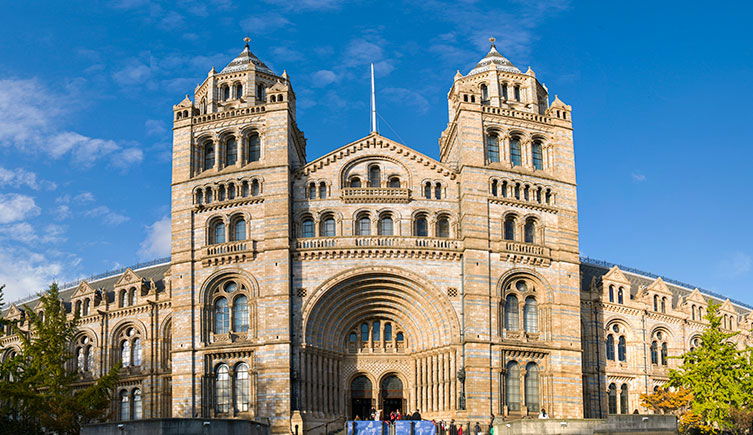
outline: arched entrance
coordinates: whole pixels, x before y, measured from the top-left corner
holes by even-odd
[[[372,406],[372,384],[368,377],[361,375],[353,379],[350,386],[351,396],[351,413],[350,418],[354,420],[357,416],[363,419],[369,419]]]
[[[406,412],[405,398],[403,392],[403,383],[396,375],[392,374],[387,376],[382,379],[380,387],[380,404],[385,416],[387,416],[393,411],[400,410],[404,415]]]

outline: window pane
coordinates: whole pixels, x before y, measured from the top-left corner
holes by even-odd
[[[437,222],[437,237],[445,238],[449,237],[450,230],[449,219],[445,217],[440,217]]]
[[[537,305],[535,298],[531,297],[527,297],[525,301],[524,310],[524,327],[525,331],[533,333],[538,332],[537,329],[538,318]]]
[[[506,403],[510,411],[520,411],[520,370],[517,362],[510,362],[507,366],[507,371],[505,379],[506,381],[505,389],[506,395]]]
[[[380,339],[380,320],[379,322],[378,320],[373,322],[373,330],[372,332],[374,341],[379,341]]]
[[[399,342],[403,342],[404,340],[404,336],[403,332],[398,332],[396,335],[396,341]]]
[[[133,352],[132,365],[136,366],[140,366],[142,362],[142,352],[141,339],[137,338],[133,340]]]
[[[626,361],[626,340],[624,336],[620,336],[618,342],[618,357],[619,361]]]
[[[614,360],[614,339],[613,335],[609,334],[607,337],[606,342],[606,354],[607,360]]]
[[[335,222],[334,218],[329,217],[322,220],[322,236],[327,237],[333,237],[336,235],[335,230]]]
[[[393,222],[392,218],[388,216],[385,216],[380,219],[379,230],[379,235],[393,235]]]
[[[370,230],[371,222],[369,217],[362,217],[358,219],[357,231],[357,235],[370,235]]]
[[[369,169],[369,186],[374,188],[382,186],[381,185],[381,172],[379,167],[377,166],[371,166]]]
[[[415,236],[420,237],[424,237],[428,236],[428,226],[427,219],[423,217],[420,217],[416,219],[415,226]]]
[[[610,384],[608,391],[608,410],[610,414],[617,414],[617,392],[615,384]]]
[[[228,166],[236,164],[238,152],[236,139],[232,138],[229,138],[226,143],[226,158],[225,164]]]
[[[427,199],[431,199],[432,195],[432,190],[431,185],[430,183],[426,183],[424,187],[424,197]]]
[[[534,413],[539,411],[539,376],[537,363],[530,363],[526,365],[525,386],[525,400],[529,413]]]
[[[207,142],[204,146],[204,170],[212,169],[215,163],[214,146],[212,142]]]
[[[240,295],[234,300],[233,309],[233,332],[247,332],[249,328],[249,317],[248,300],[246,296]]]
[[[515,238],[515,221],[513,217],[508,217],[505,219],[504,226],[504,239],[507,240],[514,240]]]
[[[236,410],[240,412],[246,412],[249,410],[250,400],[250,379],[248,365],[241,363],[236,368],[236,381],[235,404]]]
[[[87,346],[85,351],[86,363],[85,370],[89,371],[93,371],[94,369],[94,352],[92,346]]]
[[[519,313],[518,300],[516,296],[511,294],[506,297],[504,310],[505,316],[505,329],[510,330],[519,330]]]
[[[531,220],[528,220],[525,225],[524,232],[524,239],[525,243],[535,243],[535,222]]]
[[[239,219],[235,221],[234,228],[233,240],[237,241],[246,240],[246,223],[244,219]]]
[[[302,228],[302,237],[314,237],[314,223],[313,219],[306,219],[303,221]]]
[[[214,332],[217,334],[224,334],[228,332],[229,326],[229,322],[228,303],[226,298],[222,297],[215,301],[215,323]]]
[[[542,146],[540,141],[534,141],[532,145],[532,157],[533,165],[535,169],[539,170],[543,169],[543,161]]]
[[[629,414],[629,404],[628,400],[629,398],[628,385],[624,383],[621,388],[620,401],[620,412],[623,414]]]
[[[212,243],[215,244],[225,243],[225,225],[223,222],[219,222],[214,225],[213,230],[213,238]]]
[[[130,399],[127,391],[123,390],[120,394],[120,420],[127,421],[125,420],[130,420]]]
[[[126,367],[131,365],[131,346],[129,340],[124,340],[121,344],[121,358],[122,366]]]
[[[510,138],[510,155],[513,166],[520,166],[522,163],[521,148],[520,143],[520,139],[516,137]]]
[[[361,183],[360,178],[356,177],[355,177],[351,179],[350,183],[350,187],[356,188],[360,188],[361,187]]]
[[[364,342],[368,342],[369,340],[369,328],[367,324],[363,323],[361,326],[361,341]]]
[[[322,199],[326,198],[327,196],[327,188],[326,184],[322,183],[320,183],[319,188],[319,198]]]
[[[230,380],[228,368],[225,364],[218,366],[216,377],[215,393],[216,413],[228,413],[230,410]]]
[[[442,188],[440,184],[436,184],[435,187],[435,199],[441,199],[442,197]]]
[[[249,162],[254,162],[260,160],[260,140],[259,135],[255,134],[249,136]]]
[[[137,420],[142,418],[142,400],[141,393],[140,389],[135,389],[133,392],[133,419]]]
[[[488,134],[486,140],[487,138],[487,162],[500,162],[499,153],[499,140],[497,134]]]
[[[392,341],[392,324],[387,322],[384,326],[384,340],[387,341]]]

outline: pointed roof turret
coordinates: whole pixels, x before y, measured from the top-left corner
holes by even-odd
[[[274,74],[270,68],[268,67],[251,52],[249,46],[250,38],[244,38],[245,44],[243,51],[224,68],[221,73],[237,72],[241,71],[248,70],[251,64],[254,64],[256,70],[269,74]]]
[[[497,40],[492,36],[489,40],[491,44],[490,50],[484,58],[480,61],[477,64],[469,73],[469,75],[475,74],[495,69],[501,71],[516,73],[520,74],[522,72],[506,58],[502,54],[498,52],[494,43]]]

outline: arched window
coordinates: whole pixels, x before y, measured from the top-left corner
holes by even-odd
[[[661,364],[663,365],[667,365],[668,363],[668,347],[666,342],[663,342],[661,346]]]
[[[260,182],[256,179],[252,181],[251,186],[251,195],[254,196],[258,196],[260,193]]]
[[[131,366],[131,343],[128,339],[121,341],[120,350],[120,359],[123,367]]]
[[[390,323],[385,323],[384,328],[384,341],[388,342],[393,340],[392,333],[392,324]]]
[[[316,199],[317,193],[317,187],[315,183],[310,183],[308,189],[308,198],[311,199]]]
[[[380,217],[378,227],[378,235],[390,236],[394,235],[393,220],[390,214],[385,214]]]
[[[260,160],[261,151],[260,136],[256,133],[252,133],[248,138],[249,147],[248,162],[255,162]]]
[[[381,187],[381,171],[378,165],[373,165],[369,167],[369,187],[376,188]]]
[[[503,100],[507,100],[509,98],[508,95],[508,85],[507,83],[503,83],[501,89],[502,87],[502,94]]]
[[[210,244],[218,244],[225,243],[225,224],[220,220],[216,220],[211,227],[210,238]]]
[[[327,215],[320,222],[320,235],[323,237],[336,237],[336,232],[335,219],[331,216]]]
[[[238,412],[248,412],[250,407],[250,382],[249,369],[248,365],[244,363],[241,363],[236,366],[235,371],[235,407]]]
[[[691,310],[691,316],[692,320],[696,320],[696,306],[694,305],[692,305]]]
[[[662,313],[666,313],[666,306],[667,298],[665,297],[664,296],[661,300],[661,311]]]
[[[222,85],[221,89],[222,97],[223,100],[227,100],[230,99],[230,89],[228,85]]]
[[[323,182],[322,181],[319,185],[319,198],[321,199],[325,199],[327,196],[327,185]]]
[[[246,221],[242,216],[233,221],[233,229],[232,233],[233,237],[233,241],[237,241],[246,240]]]
[[[532,296],[530,296],[525,299],[524,308],[524,328],[525,332],[534,333],[538,332],[538,319],[537,300]]]
[[[430,182],[426,182],[424,186],[424,197],[427,199],[431,199],[432,197],[432,189],[431,184]]]
[[[620,336],[618,340],[618,357],[619,361],[625,362],[626,360],[626,341],[625,336]]]
[[[210,141],[205,142],[203,147],[204,153],[204,170],[208,170],[213,168],[215,164],[214,144]]]
[[[225,146],[225,166],[235,165],[237,160],[238,153],[237,142],[235,138],[231,137],[226,141]]]
[[[302,221],[302,237],[315,237],[315,226],[314,221],[312,218],[308,217]]]
[[[441,199],[442,197],[442,186],[440,183],[436,183],[435,186],[435,199]]]
[[[611,414],[617,414],[617,390],[616,385],[613,383],[608,386],[608,412]]]
[[[243,85],[239,83],[238,82],[235,86],[236,92],[235,98],[239,99],[242,98],[243,94]]]
[[[539,409],[539,370],[537,364],[533,362],[531,362],[526,365],[525,384],[525,403],[529,413],[537,413]]]
[[[379,341],[380,339],[380,322],[379,320],[375,320],[374,322],[373,320],[372,336],[372,340],[375,341]]]
[[[208,187],[206,189],[205,195],[205,199],[207,204],[211,203],[213,201],[214,195],[212,188]]]
[[[518,166],[522,165],[522,156],[521,149],[520,138],[516,136],[510,137],[510,156],[511,162],[513,166]]]
[[[404,341],[404,336],[403,332],[398,332],[396,335],[396,341],[399,342],[399,343]]]
[[[480,85],[481,99],[481,103],[484,104],[488,104],[489,102],[489,97],[488,88],[486,84],[482,84]]]
[[[136,297],[136,289],[134,288],[130,288],[128,294],[128,305],[131,306],[135,305]]]
[[[414,225],[414,236],[419,237],[428,237],[428,222],[426,216],[420,215],[416,217]]]
[[[358,177],[352,177],[349,184],[351,188],[358,188],[362,187],[360,178]]]
[[[624,302],[624,298],[623,289],[621,286],[618,291],[618,302],[619,304],[623,304]]]
[[[506,396],[505,401],[510,411],[520,411],[520,371],[518,363],[513,360],[506,365],[505,388]]]
[[[368,342],[369,340],[369,328],[368,324],[364,323],[362,323],[360,328],[361,332],[361,341],[364,342]]]
[[[142,399],[141,390],[138,388],[134,389],[132,394],[133,396],[133,420],[137,420],[141,419],[143,415],[142,406]]]
[[[658,312],[659,310],[659,297],[658,295],[654,295],[653,300],[653,307],[655,312]]]
[[[658,353],[658,345],[657,341],[652,341],[650,348],[651,358],[651,363],[654,364],[658,364],[659,360]]]
[[[536,235],[536,221],[532,218],[528,218],[524,226],[524,239],[525,243],[535,243]]]
[[[127,390],[122,390],[119,395],[120,397],[120,421],[126,421],[131,419],[130,414],[130,398]]]
[[[228,333],[229,327],[229,323],[228,302],[226,298],[221,297],[215,300],[214,307],[215,318],[214,327],[214,334],[224,334]]]
[[[247,332],[249,328],[249,315],[248,298],[244,295],[239,295],[234,299],[232,312],[233,314],[233,332]]]
[[[499,138],[497,133],[491,133],[487,134],[486,139],[486,156],[487,162],[491,163],[500,161],[499,148]]]
[[[218,201],[224,201],[226,198],[226,190],[224,185],[220,185],[218,191],[217,197]]]
[[[542,145],[540,140],[534,140],[531,146],[532,161],[533,165],[536,170],[543,170],[543,156]]]
[[[609,288],[609,302],[614,302],[614,286],[610,285]]]
[[[371,231],[371,222],[370,217],[366,214],[358,216],[357,220],[356,231],[356,235],[370,235]]]
[[[509,215],[505,218],[504,225],[504,240],[515,240],[515,227],[516,221],[514,215]]]
[[[135,338],[132,345],[133,349],[132,350],[132,366],[141,366],[142,362],[142,347],[140,338]]]
[[[76,349],[76,366],[77,370],[81,371],[85,371],[84,364],[85,366],[85,359],[84,350],[81,346]]]
[[[442,238],[450,238],[450,226],[449,219],[446,215],[442,215],[437,219],[436,226],[436,236]]]
[[[494,196],[498,196],[498,188],[499,184],[497,180],[492,180],[491,187],[491,194]]]
[[[90,298],[89,300],[88,298],[84,300],[82,314],[83,316],[87,316],[89,315],[90,307]]]
[[[399,188],[401,187],[401,183],[399,178],[397,177],[391,177],[389,180],[389,187],[392,188]]]
[[[94,351],[91,345],[85,347],[84,353],[85,357],[85,371],[94,371]]]
[[[504,325],[506,330],[519,330],[519,311],[518,300],[517,296],[513,294],[509,294],[505,299],[504,314]]]
[[[263,84],[257,84],[256,89],[256,96],[257,104],[263,102],[265,102],[264,101],[266,97],[265,88]]]
[[[515,85],[514,88],[514,97],[516,101],[521,101],[520,87],[519,85]]]
[[[79,317],[81,316],[81,301],[76,301],[75,304],[74,316]]]
[[[623,383],[621,387],[620,400],[620,414],[630,414],[629,407],[629,398],[628,385]]]
[[[228,365],[222,364],[216,368],[215,389],[215,394],[216,412],[219,414],[225,414],[230,412],[231,390],[230,379]]]
[[[606,356],[607,360],[613,361],[615,360],[614,349],[614,336],[611,334],[609,334],[606,339]]]

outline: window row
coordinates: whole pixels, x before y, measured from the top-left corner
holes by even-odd
[[[666,313],[666,309],[668,304],[668,300],[667,296],[661,297],[660,296],[655,294],[653,297],[653,311],[657,312]]]
[[[121,308],[135,305],[137,302],[137,288],[133,287],[129,289],[121,289],[118,293],[118,307]]]
[[[76,301],[75,304],[74,313],[76,317],[84,316],[88,316],[90,314],[91,302],[91,298],[84,298],[86,299]]]
[[[119,417],[120,421],[138,420],[143,418],[142,399],[142,394],[140,388],[135,388],[131,391],[125,390],[121,390],[118,396],[119,398]]]
[[[226,101],[232,99],[239,99],[243,97],[243,85],[239,82],[235,82],[231,84],[224,83],[219,86],[219,93],[221,100]]]
[[[426,199],[435,199],[439,200],[447,195],[443,195],[444,191],[443,185],[439,182],[434,182],[426,181],[423,185],[423,197]]]
[[[624,287],[620,286],[615,293],[615,285],[610,285],[608,289],[608,296],[610,304],[615,302],[615,294],[616,296],[616,300],[618,304],[624,304]]]
[[[375,215],[369,212],[359,212],[355,217],[353,228],[353,236],[368,236],[374,234],[382,236],[390,236],[399,235],[399,228],[396,228],[395,216],[390,212],[386,211]],[[450,217],[445,214],[439,214],[431,225],[428,213],[417,213],[413,219],[412,226],[412,236],[417,237],[427,237],[450,238]],[[306,238],[313,237],[337,237],[337,223],[333,214],[325,212],[317,223],[312,215],[305,215],[301,221],[299,231],[300,237]]]
[[[261,192],[261,183],[257,178],[250,180],[243,180],[236,182],[231,182],[224,184],[197,188],[194,192],[194,203],[198,205],[207,204],[229,200],[233,200],[237,198],[245,198],[251,196],[258,196]]]
[[[521,412],[522,397],[529,414],[537,414],[540,408],[539,367],[535,362],[530,362],[526,364],[524,369],[521,369],[521,364],[516,361],[511,361],[506,364],[504,375],[504,391],[503,395],[505,404],[510,412]]]
[[[210,220],[207,229],[207,244],[210,245],[225,243],[228,241],[240,241],[247,240],[249,235],[247,218],[239,213],[228,218],[217,217]]]
[[[218,364],[215,370],[214,385],[214,405],[216,413],[224,415],[231,414],[231,406],[235,413],[242,412],[248,412],[251,406],[251,379],[249,367],[245,362],[241,362],[232,367],[224,363]]]
[[[216,287],[212,295],[212,307],[210,323],[214,334],[241,333],[249,332],[250,326],[251,313],[249,305],[248,291],[245,285],[239,283],[233,280],[229,280],[222,283]]]
[[[306,197],[309,199],[325,199],[329,196],[328,194],[329,190],[326,182],[323,181],[319,182],[310,182],[307,188]]]
[[[348,178],[347,187],[356,188],[366,187],[375,188],[399,188],[403,187],[400,177],[396,175],[391,175],[384,179],[383,180],[381,169],[378,165],[371,165],[368,169],[368,175],[365,181],[360,175],[353,175]]]
[[[206,171],[212,169],[218,170],[227,167],[259,161],[261,158],[261,144],[260,135],[253,131],[252,133],[243,135],[238,138],[232,135],[226,135],[217,140],[208,139],[204,140],[198,148],[198,155],[196,159],[198,163],[197,168],[198,172]]]
[[[497,93],[502,101],[506,101],[513,100],[519,102],[521,101],[521,87],[519,84],[512,82],[502,82],[498,84],[498,89]],[[481,104],[490,104],[490,96],[489,87],[483,82],[479,87],[481,98]],[[463,100],[468,103],[467,95]]]
[[[627,352],[626,339],[624,335],[619,335],[617,341],[617,357],[618,361],[623,362],[627,362]],[[606,359],[609,361],[615,361],[615,335],[611,333],[607,335],[606,342]]]
[[[521,326],[520,322],[521,316],[523,320],[523,331],[529,333],[538,333],[538,310],[537,301],[534,296],[526,296],[522,305],[521,305],[517,294],[508,294],[504,300],[503,313],[503,326],[506,331],[519,331]]]
[[[608,388],[608,410],[610,414],[618,414],[618,396],[616,383],[611,383]],[[629,405],[629,388],[627,384],[622,384],[620,388],[619,399],[619,413],[624,414],[630,414]]]
[[[490,131],[486,136],[486,157],[487,163],[492,163],[504,161],[510,163],[513,167],[520,166],[524,166],[532,168],[536,170],[543,170],[545,165],[545,152],[544,143],[542,139],[535,137],[529,142],[524,140],[522,136],[513,133],[508,137],[502,137],[500,133],[496,131]]]
[[[554,205],[555,201],[555,195],[553,190],[549,187],[541,186],[524,182],[501,179],[492,179],[490,186],[490,191],[492,196],[513,199],[541,204]]]
[[[509,213],[504,217],[503,224],[503,240],[515,241],[533,244],[543,244],[543,229],[540,227],[538,219],[534,217],[527,217],[524,219],[513,213]]]
[[[396,331],[393,337],[393,323],[389,321],[377,320],[373,320],[361,323],[358,330],[351,331],[348,338],[349,343],[359,343],[361,344],[372,343],[372,344],[393,342],[402,344],[405,340],[405,334],[395,326]]]
[[[120,362],[124,368],[129,366],[138,367],[142,365],[142,343],[140,333],[134,328],[127,328],[120,334],[119,345],[119,352]]]
[[[652,335],[652,340],[650,348],[651,362],[652,364],[656,365],[660,364],[664,366],[668,365],[668,344],[667,342],[668,338],[666,332],[657,329]]]

